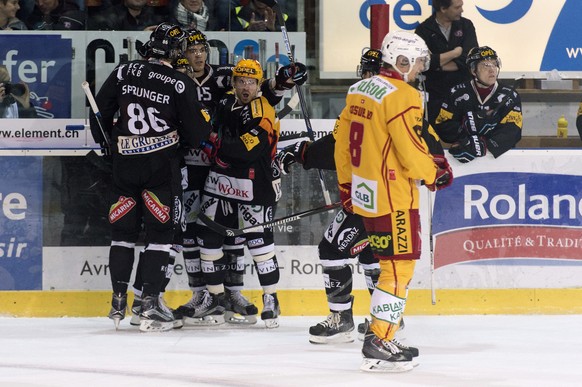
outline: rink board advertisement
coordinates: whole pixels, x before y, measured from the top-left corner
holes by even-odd
[[[582,72],[582,47],[578,38],[582,33],[582,26],[579,22],[579,16],[582,12],[582,3],[578,0],[559,0],[545,1],[523,0],[477,0],[465,1],[463,17],[470,19],[475,26],[479,44],[490,46],[496,50],[502,60],[502,73],[510,73],[507,77],[514,78],[524,73],[532,77],[543,76],[552,69],[569,72]],[[321,0],[320,5],[320,78],[356,78],[355,70],[360,58],[362,48],[370,45],[370,4],[388,4],[390,8],[389,30],[413,30],[432,13],[432,0],[342,0],[342,6],[338,7],[337,0]],[[344,32],[346,24],[350,26],[349,33]]]
[[[42,157],[0,157],[0,229],[0,290],[42,290],[42,273],[43,269],[42,260],[42,238],[43,234],[42,225]]]
[[[432,201],[434,221],[432,231],[435,237],[434,254],[436,271],[434,276],[436,288],[459,289],[578,288],[582,277],[582,242],[579,235],[582,217],[582,173],[576,169],[582,159],[582,150],[512,150],[498,159],[488,156],[463,165],[451,160],[455,176],[454,184],[446,190],[438,192]],[[322,268],[318,261],[317,246],[334,213],[315,216],[275,228],[276,252],[281,268],[280,289],[323,289]],[[46,242],[44,246],[43,288],[58,290],[88,289],[109,290],[108,246],[63,246]],[[291,174],[284,177],[290,185],[283,188],[282,210],[277,212],[277,217],[322,205],[319,180],[293,180],[305,177],[307,172],[298,167]],[[428,191],[420,187],[423,251],[411,285],[411,289],[429,289],[431,285],[430,269]],[[178,257],[170,289],[187,289],[187,282],[182,259]],[[251,259],[247,252],[245,286],[249,289],[260,289]],[[354,289],[366,289],[363,275],[355,274]],[[53,227],[49,233],[57,233],[53,239],[58,241],[59,227]],[[357,273],[361,273],[361,269],[354,260],[352,268]],[[315,193],[314,202],[306,193]],[[302,203],[304,208],[295,208],[296,203]]]
[[[11,82],[15,84],[23,82],[28,85],[30,92],[30,99],[40,118],[69,118],[71,114],[71,97],[72,71],[71,67],[73,55],[73,49],[71,39],[55,35],[38,34],[39,33],[23,35],[9,34],[0,34],[0,64],[4,66],[8,72]]]

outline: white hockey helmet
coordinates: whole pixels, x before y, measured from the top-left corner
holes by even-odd
[[[400,72],[396,66],[397,58],[400,56],[404,56],[409,60],[411,69],[418,58],[426,58],[424,68],[422,71],[428,70],[430,63],[430,52],[426,44],[423,39],[414,33],[406,31],[400,30],[399,31],[389,32],[383,40],[381,48],[383,61],[391,65],[396,71]]]

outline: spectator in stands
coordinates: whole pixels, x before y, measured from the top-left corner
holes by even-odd
[[[32,14],[27,18],[26,23],[29,29],[34,30],[61,30],[65,29],[78,30],[84,28],[84,17],[77,4],[74,0],[36,0]]]
[[[10,76],[5,66],[0,66],[0,118],[37,118],[35,107],[30,102],[30,92],[28,86],[23,83],[14,84],[10,82]]]
[[[126,0],[108,8],[96,15],[90,22],[90,29],[97,30],[139,31],[153,31],[157,25],[164,21],[163,16],[156,13],[154,8],[147,5],[148,0]]]
[[[459,83],[471,80],[471,75],[465,62],[467,54],[471,48],[478,46],[475,28],[471,21],[461,16],[463,12],[463,0],[432,0],[434,13],[417,27],[415,33],[425,41],[431,53],[430,66],[429,70],[424,73],[426,77],[426,90],[428,94],[428,120],[433,125],[438,114],[442,103],[446,98],[450,89]]]
[[[200,31],[207,31],[210,16],[209,9],[203,0],[180,0],[173,9],[172,16],[177,24],[178,24],[185,29],[192,29],[194,28]]]
[[[0,30],[26,30],[28,29],[24,22],[17,18],[16,14],[20,8],[19,0],[0,0]]]
[[[244,2],[248,4],[235,7],[231,10],[230,25],[230,31],[280,31],[280,26],[276,12],[268,5],[272,2],[265,0],[251,0]],[[288,16],[283,14],[284,19],[287,20]]]

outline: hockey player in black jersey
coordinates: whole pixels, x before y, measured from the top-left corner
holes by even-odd
[[[500,85],[497,81],[501,65],[501,61],[496,52],[490,47],[485,46],[472,48],[467,57],[466,61],[473,76],[473,80],[457,85],[451,89],[448,98],[442,105],[435,124],[435,129],[442,140],[452,144],[448,152],[462,163],[466,163],[476,158],[485,156],[488,151],[496,158],[515,146],[521,138],[522,120],[522,113],[520,96],[513,87]]]
[[[176,319],[182,318],[185,325],[214,325],[218,323],[212,316],[199,317],[205,314],[204,302],[208,299],[201,268],[199,247],[196,240],[196,220],[200,207],[201,192],[211,164],[207,155],[197,148],[186,148],[184,159],[187,170],[187,186],[184,190],[183,202],[184,206],[184,219],[186,228],[178,244],[183,245],[183,253],[189,286],[193,293],[192,298],[174,312]],[[213,118],[219,101],[232,88],[231,80],[233,65],[216,66],[208,64],[209,45],[206,35],[195,29],[186,30],[186,44],[181,57],[176,59],[177,63],[195,84],[196,99]],[[224,251],[229,263],[229,269],[226,274],[225,284],[226,296],[225,302],[226,310],[226,321],[237,323],[255,323],[258,309],[243,296],[240,291],[243,287],[244,259],[244,238],[235,237],[225,239]],[[291,74],[294,79],[290,80],[281,75],[261,83],[261,92],[273,106],[279,102],[286,91],[294,86],[295,82],[300,84],[306,81],[306,67],[298,62],[294,68],[290,65],[282,67],[277,74]],[[136,297],[131,310],[139,311],[139,297]],[[134,291],[137,296],[140,292],[141,282],[136,280]],[[171,265],[173,265],[175,258],[175,252],[171,258]],[[137,319],[131,319],[134,324],[138,323]],[[167,270],[169,278],[171,270]]]
[[[166,331],[173,327],[173,315],[158,299],[169,257],[170,248],[181,210],[181,198],[174,189],[174,183],[180,175],[178,147],[179,142],[196,149],[208,137],[211,127],[208,115],[196,101],[195,90],[189,78],[171,67],[172,58],[181,50],[185,34],[179,27],[163,22],[152,32],[149,43],[150,60],[137,60],[119,65],[106,80],[97,95],[96,100],[101,113],[101,126],[95,116],[91,116],[91,128],[94,139],[105,147],[110,143],[113,167],[113,183],[109,216],[112,232],[112,239],[109,257],[109,266],[113,290],[112,305],[109,317],[114,320],[116,328],[125,316],[127,304],[127,289],[133,266],[135,245],[143,222],[145,230],[145,249],[140,273],[143,280],[143,299],[140,317],[140,331]],[[114,125],[114,116],[118,111],[120,115]]]
[[[184,323],[188,325],[213,325],[220,322],[207,312],[209,298],[202,272],[199,247],[196,240],[196,219],[199,211],[202,190],[211,165],[209,157],[198,149],[189,149],[185,157],[188,173],[188,186],[184,193],[186,229],[183,238],[183,253],[188,276],[189,286],[193,293],[191,300],[177,310],[184,318]],[[212,117],[216,117],[218,103],[232,87],[232,79],[233,65],[212,65],[208,64],[209,45],[206,35],[195,29],[187,30],[187,44],[184,54],[190,65],[188,74],[196,85],[197,99],[208,111]],[[244,237],[227,237],[224,242],[223,250],[228,262],[228,269],[225,274],[225,322],[255,324],[258,308],[242,295],[244,268]],[[286,91],[292,88],[295,83],[303,84],[307,78],[305,66],[299,63],[278,68],[278,76],[261,83],[260,92],[272,107],[278,104]]]
[[[279,134],[279,123],[273,107],[259,91],[263,76],[262,68],[256,60],[243,59],[233,68],[234,93],[227,93],[220,102],[215,117],[215,131],[207,148],[209,154],[214,163],[206,180],[200,211],[213,220],[223,225],[237,228],[262,223],[273,219],[276,203],[281,194],[279,177],[274,175],[272,166]],[[208,292],[202,317],[212,316],[216,321],[224,321],[225,274],[228,262],[223,250],[224,236],[216,233],[199,221],[198,240],[200,247],[201,265]],[[280,310],[276,290],[280,275],[274,247],[273,229],[267,228],[262,232],[246,234],[246,245],[255,263],[260,283],[264,291],[261,318],[269,328],[277,327]]]

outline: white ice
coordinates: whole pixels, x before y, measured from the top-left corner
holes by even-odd
[[[400,333],[407,344],[420,348],[419,365],[411,372],[400,374],[372,374],[359,371],[361,342],[335,345],[313,345],[308,342],[308,327],[324,318],[320,317],[281,317],[279,329],[266,330],[260,320],[255,326],[241,328],[230,325],[213,328],[186,328],[165,333],[141,333],[124,320],[119,331],[114,330],[112,322],[106,318],[0,318],[0,386],[74,386],[78,387],[115,386],[369,386],[582,386],[582,315],[474,316],[406,316],[406,329]],[[356,317],[356,323],[363,321],[363,317]]]

